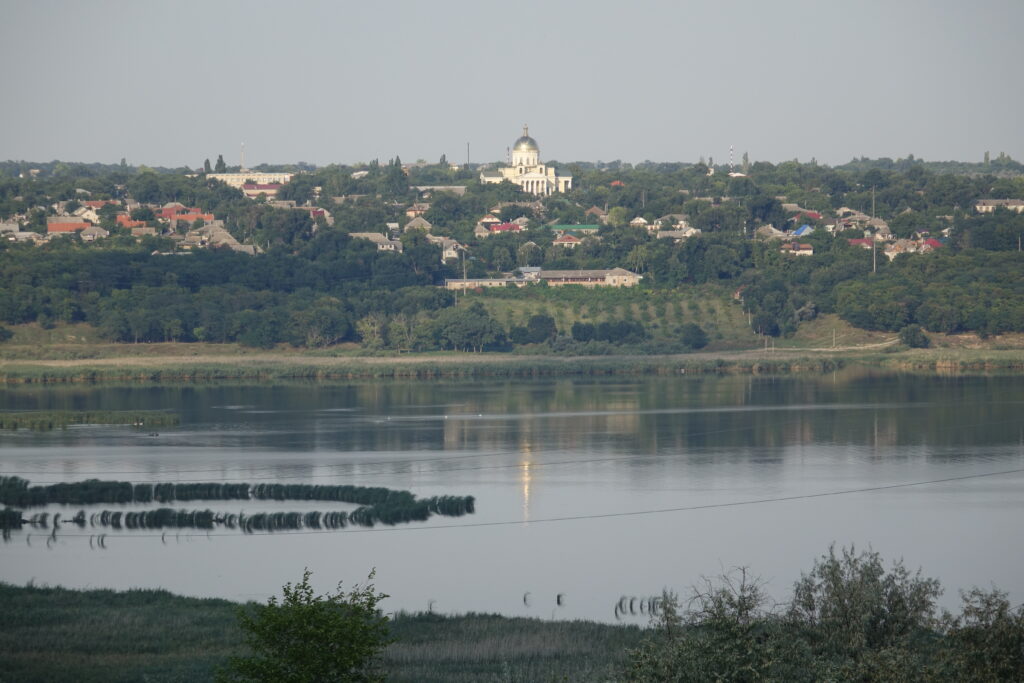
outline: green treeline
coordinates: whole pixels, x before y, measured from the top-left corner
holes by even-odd
[[[898,259],[894,266],[874,278],[845,283],[836,290],[836,310],[852,324],[868,329],[896,331],[914,322],[931,331],[950,334],[974,330],[983,336],[1024,331],[1024,255],[1019,252],[988,253],[971,249],[958,254],[946,253],[932,254],[926,259]]]
[[[280,197],[327,209],[334,220],[247,199],[238,191],[204,177],[126,167],[49,163],[36,178],[18,178],[24,163],[0,163],[0,220],[17,216],[23,230],[43,231],[55,205],[75,206],[83,189],[93,198],[162,203],[176,201],[212,212],[237,239],[261,248],[256,256],[206,249],[176,253],[168,234],[137,241],[114,224],[112,210],[102,215],[111,237],[85,245],[75,235],[39,246],[0,241],[0,324],[89,322],[106,339],[119,342],[235,342],[262,348],[284,343],[311,349],[355,341],[372,350],[500,350],[534,342],[540,332],[469,306],[454,306],[455,296],[439,287],[447,277],[487,277],[525,265],[561,269],[627,268],[643,275],[642,289],[670,291],[711,283],[737,293],[756,333],[785,336],[820,313],[836,313],[855,325],[892,331],[916,322],[932,333],[968,331],[990,334],[1021,330],[1019,274],[1024,215],[1000,208],[989,214],[976,214],[973,204],[983,198],[1023,199],[1024,182],[1019,163],[1002,156],[983,164],[934,164],[915,159],[857,160],[838,168],[798,162],[744,164],[744,177],[731,177],[713,163],[569,164],[576,186],[570,193],[537,199],[510,185],[479,185],[475,171],[436,164],[402,169],[397,159],[360,167],[307,168],[282,190]],[[884,218],[895,238],[938,239],[934,253],[887,257],[848,243],[861,229],[829,234],[825,229],[840,207]],[[403,252],[379,251],[372,242],[351,238],[353,232],[385,232],[387,223],[405,225],[407,208],[426,200],[432,235],[452,237],[469,248],[462,258],[441,262],[441,250],[418,229],[399,234]],[[793,229],[804,223],[815,231],[798,239],[815,247],[813,257],[779,254],[779,242],[754,239],[757,226]],[[677,243],[628,224],[633,217],[653,221],[680,216],[703,233]],[[551,225],[597,223],[591,208],[608,214],[595,237],[585,236],[574,249],[556,246]],[[504,221],[527,219],[528,230],[478,237],[473,228],[489,212]],[[592,344],[604,335],[650,353],[638,340],[652,337],[650,326],[626,330],[578,333]],[[458,184],[466,193],[420,196],[414,185]],[[558,340],[579,341],[568,323],[542,341],[559,351]],[[984,283],[964,289],[961,273],[984,273]],[[653,335],[671,341],[684,333],[679,325]],[[691,334],[677,349],[699,348],[700,334]],[[614,294],[603,291],[588,294],[595,303]]]

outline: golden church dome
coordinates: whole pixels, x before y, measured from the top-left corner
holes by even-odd
[[[539,152],[539,148],[536,141],[528,135],[528,126],[524,124],[523,131],[523,135],[517,139],[513,147],[513,151],[520,152],[532,151]]]

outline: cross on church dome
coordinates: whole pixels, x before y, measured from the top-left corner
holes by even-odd
[[[523,134],[515,143],[513,149],[515,151],[540,151],[537,143],[533,138],[529,136],[528,125],[524,123],[523,130]]]

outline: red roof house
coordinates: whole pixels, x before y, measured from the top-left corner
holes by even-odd
[[[514,223],[502,223],[500,224],[491,226],[489,230],[493,233],[508,232],[519,232],[525,229],[521,225]]]
[[[70,221],[66,222],[51,222],[47,224],[47,233],[68,233],[83,230],[91,226],[90,222],[78,221]]]

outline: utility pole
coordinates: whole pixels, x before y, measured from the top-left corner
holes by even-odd
[[[872,272],[873,274],[877,272],[876,241],[873,234],[871,238],[872,242]]]

